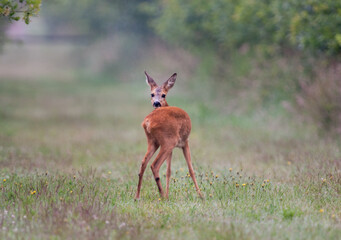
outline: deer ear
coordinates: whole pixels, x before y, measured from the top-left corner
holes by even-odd
[[[152,90],[157,87],[157,85],[155,81],[152,79],[154,78],[152,78],[148,75],[146,71],[144,71],[144,72],[146,76],[146,83],[151,87],[151,91]]]
[[[165,83],[164,81],[163,88],[164,88],[168,91],[170,89],[174,86],[176,80],[177,74],[178,73],[174,73]]]

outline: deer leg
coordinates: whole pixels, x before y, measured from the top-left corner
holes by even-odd
[[[166,194],[165,196],[168,200],[169,190],[169,186],[171,174],[171,165],[172,153],[171,151],[167,158],[167,165],[166,180]]]
[[[183,153],[187,163],[189,171],[189,173],[193,181],[197,192],[200,198],[204,198],[203,197],[201,193],[196,180],[194,171],[192,166],[190,150],[188,143],[188,140],[185,145],[182,149],[183,149]]]
[[[151,169],[153,173],[154,177],[160,193],[161,197],[164,197],[164,194],[160,179],[159,172],[159,170],[161,166],[168,156],[170,152],[166,149],[162,147],[161,148],[159,153],[157,156],[151,166]]]
[[[144,157],[141,164],[140,173],[138,174],[139,178],[138,187],[137,185],[137,190],[136,194],[135,199],[139,199],[140,195],[140,190],[141,188],[143,175],[149,161],[155,152],[158,148],[158,146],[154,144],[150,143],[149,142],[147,152]]]

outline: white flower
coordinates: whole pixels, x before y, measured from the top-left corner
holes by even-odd
[[[126,226],[126,223],[124,222],[119,225],[119,229],[120,229]]]

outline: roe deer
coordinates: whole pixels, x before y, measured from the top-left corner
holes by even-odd
[[[147,138],[148,144],[147,152],[142,161],[139,176],[139,180],[135,199],[139,199],[143,175],[149,161],[158,148],[160,147],[160,151],[151,166],[152,171],[161,196],[162,197],[168,198],[169,190],[169,185],[171,173],[171,164],[172,152],[175,147],[182,148],[184,156],[188,165],[189,173],[194,183],[198,195],[202,198],[202,195],[198,186],[195,176],[191,161],[190,148],[189,149],[188,139],[191,129],[191,120],[187,113],[183,110],[177,107],[168,106],[166,99],[167,92],[174,86],[177,75],[175,72],[162,86],[158,86],[154,80],[145,72],[147,84],[151,87],[151,100],[154,110],[148,115],[147,115],[142,123]],[[160,166],[167,160],[166,185],[166,192],[164,193],[160,180],[159,173]]]

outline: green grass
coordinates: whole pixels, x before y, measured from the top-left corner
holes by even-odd
[[[32,81],[0,80],[0,174],[1,181],[0,214],[0,238],[5,239],[241,239],[338,239],[341,234],[341,200],[340,145],[336,140],[320,139],[313,128],[284,115],[278,110],[265,109],[249,114],[227,114],[224,110],[225,101],[203,101],[200,96],[189,95],[189,89],[173,87],[168,103],[184,108],[192,118],[193,128],[190,139],[193,162],[199,185],[205,196],[204,202],[198,198],[188,175],[184,158],[179,150],[174,151],[172,163],[172,175],[169,200],[159,199],[157,188],[149,167],[146,171],[142,185],[141,198],[137,203],[134,198],[138,178],[137,174],[147,146],[143,130],[140,125],[144,117],[152,110],[147,87],[142,76],[140,82],[113,83],[99,79],[87,80],[54,81],[46,79]],[[162,167],[161,182],[165,184],[165,166]]]

